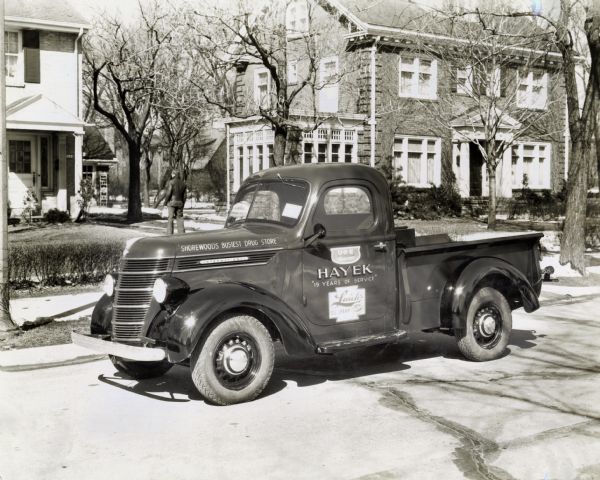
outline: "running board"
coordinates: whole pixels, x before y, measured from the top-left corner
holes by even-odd
[[[317,346],[316,353],[321,354],[332,354],[336,352],[352,348],[365,347],[385,343],[393,343],[407,336],[407,332],[403,330],[399,330],[390,334],[376,335],[369,335],[351,339],[326,342]]]

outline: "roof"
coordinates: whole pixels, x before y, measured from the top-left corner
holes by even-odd
[[[55,29],[62,30],[68,29],[89,28],[89,23],[78,11],[69,0],[5,0],[5,16],[7,22],[20,23],[29,23],[36,24],[40,26],[46,26],[51,30]]]
[[[97,126],[93,125],[84,125],[83,150],[83,158],[86,160],[115,160],[115,155],[108,143]]]
[[[394,37],[403,37],[409,34],[446,40],[455,39],[483,39],[487,36],[483,31],[479,21],[468,21],[462,17],[449,15],[442,11],[421,6],[410,0],[326,0],[334,7],[356,24],[359,32],[377,36]],[[513,44],[532,49],[547,49],[549,44],[552,50],[556,49],[547,42],[550,34],[528,18],[513,18],[492,16],[486,18],[487,27],[506,34],[505,39],[508,44]],[[525,34],[531,37],[531,42],[524,46],[522,39]]]

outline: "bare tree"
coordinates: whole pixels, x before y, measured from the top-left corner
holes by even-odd
[[[336,55],[343,56],[344,43],[332,28],[337,20],[328,15],[317,15],[317,4],[307,0],[283,0],[261,3],[239,0],[234,9],[221,9],[205,5],[194,11],[189,23],[195,32],[193,46],[199,52],[206,75],[210,80],[202,85],[206,101],[216,106],[227,115],[238,118],[260,117],[270,123],[274,131],[274,164],[283,165],[286,154],[293,159],[297,153],[297,146],[301,138],[300,131],[311,131],[331,115],[321,111],[317,104],[318,92],[336,83],[356,66],[339,63],[345,66],[327,72],[323,71],[322,59]],[[258,95],[236,81],[241,77],[235,71],[258,66],[264,69],[264,79]],[[307,14],[301,23],[290,22],[289,8],[300,9]],[[294,108],[301,110],[302,121],[295,115]],[[297,76],[297,81],[289,82],[291,76]]]
[[[93,31],[86,38],[85,53],[85,63],[86,73],[91,79],[89,95],[93,102],[94,109],[111,122],[126,142],[128,149],[129,162],[128,221],[140,221],[142,217],[140,193],[140,163],[143,145],[147,140],[149,123],[156,94],[156,81],[162,52],[170,40],[171,33],[165,20],[166,14],[162,12],[158,0],[151,7],[145,10],[140,3],[140,16],[138,20],[128,23],[122,20],[110,19],[105,17],[98,20]]]

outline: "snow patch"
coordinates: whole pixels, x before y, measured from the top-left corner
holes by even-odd
[[[560,265],[559,260],[559,255],[550,254],[552,255],[544,255],[541,260],[540,264],[543,269],[548,266],[552,266],[554,269],[554,274],[551,275],[554,277],[581,277],[582,275],[568,265]]]

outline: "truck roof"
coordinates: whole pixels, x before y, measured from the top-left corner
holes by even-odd
[[[256,173],[252,175],[247,179],[248,181],[265,180],[277,180],[280,176],[287,179],[302,179],[307,181],[314,186],[319,186],[330,181],[337,180],[345,180],[358,179],[367,180],[373,183],[376,187],[382,191],[387,191],[387,182],[383,174],[374,168],[361,164],[339,163],[318,163],[314,164],[307,164],[289,165],[267,169]]]

